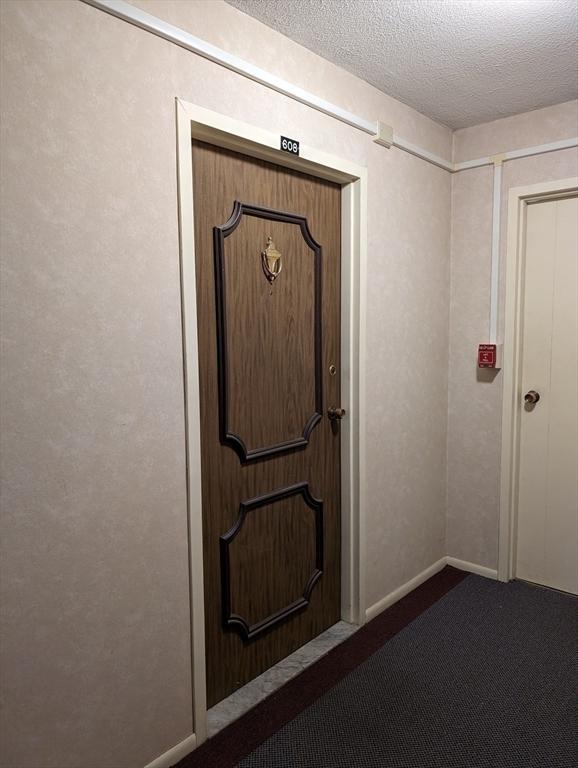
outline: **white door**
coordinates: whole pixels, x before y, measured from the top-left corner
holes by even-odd
[[[523,310],[523,338],[520,452],[516,572],[518,578],[578,594],[578,197],[533,203],[527,206],[525,276]],[[527,402],[536,398],[536,392],[539,396],[537,403]]]

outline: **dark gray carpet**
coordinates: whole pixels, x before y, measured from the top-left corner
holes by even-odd
[[[578,764],[577,709],[578,598],[518,582],[503,584],[470,575],[316,702],[239,763],[239,768],[576,768]]]

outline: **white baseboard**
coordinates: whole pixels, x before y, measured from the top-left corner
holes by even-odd
[[[366,610],[366,620],[369,621],[374,618],[383,611],[405,596],[440,570],[445,567],[447,558],[443,557],[416,576],[368,608]]]
[[[162,754],[143,768],[170,768],[196,748],[196,735],[192,734],[178,744]]]
[[[498,578],[497,570],[493,569],[473,563],[448,556],[446,559],[446,564],[460,570],[466,571],[472,573],[495,580]]]
[[[366,611],[366,621],[370,621],[383,611],[401,599],[447,565],[451,566],[457,569],[473,573],[488,578],[496,580],[498,577],[497,570],[459,559],[453,557],[445,556],[433,564],[413,578],[371,606]]]

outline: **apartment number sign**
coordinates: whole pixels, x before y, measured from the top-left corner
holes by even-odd
[[[299,142],[293,139],[287,137],[281,136],[280,139],[280,149],[285,152],[298,156],[299,156]]]

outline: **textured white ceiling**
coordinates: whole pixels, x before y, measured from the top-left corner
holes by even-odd
[[[578,98],[578,3],[574,0],[226,0],[232,5],[421,112],[454,129],[468,126]]]

